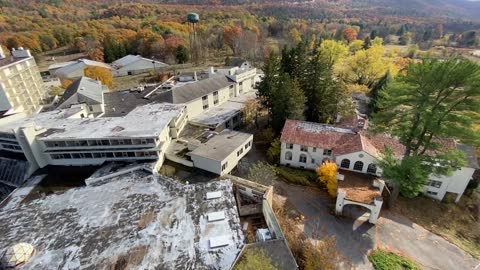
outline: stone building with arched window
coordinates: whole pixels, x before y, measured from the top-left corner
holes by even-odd
[[[338,126],[294,120],[287,120],[282,131],[281,140],[281,154],[280,161],[281,165],[314,170],[319,167],[325,159],[336,162],[338,169],[380,176],[382,175],[382,169],[377,165],[383,154],[385,147],[391,148],[394,154],[398,159],[402,158],[405,148],[397,139],[386,134],[369,134],[366,130],[355,127]],[[440,151],[457,150],[463,151],[466,155],[468,165],[459,169],[449,176],[430,176],[431,181],[424,188],[425,195],[440,200],[448,193],[454,193],[457,202],[462,195],[475,170],[478,166],[473,148],[469,146],[460,144],[451,138],[439,140],[443,147]]]

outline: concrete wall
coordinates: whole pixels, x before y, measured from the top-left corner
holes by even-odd
[[[222,164],[221,162],[216,160],[210,159],[206,157],[195,155],[191,155],[191,158],[193,162],[194,166],[194,167],[202,169],[216,174],[221,175],[221,168]]]

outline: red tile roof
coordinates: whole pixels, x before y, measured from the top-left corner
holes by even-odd
[[[360,135],[349,129],[341,128],[329,125],[293,120],[287,120],[283,129],[281,139],[282,142],[326,149],[331,149],[336,155],[340,155],[360,151],[362,150],[362,143]]]
[[[282,131],[281,142],[320,148],[323,149],[331,149],[336,156],[363,151],[375,157],[379,157],[383,153],[386,146],[392,149],[396,157],[402,157],[405,151],[405,146],[400,143],[398,139],[386,134],[371,134],[364,130],[357,132],[353,131],[352,129],[324,124],[293,120],[287,120]],[[437,142],[441,143],[441,148],[436,152],[442,152],[456,148],[456,142],[452,139],[438,139]]]

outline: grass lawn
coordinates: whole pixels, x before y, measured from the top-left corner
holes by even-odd
[[[318,177],[314,171],[311,171],[303,169],[296,169],[283,166],[280,166],[276,168],[276,174],[287,182],[292,184],[308,186],[313,185],[315,185]]]
[[[472,194],[463,196],[458,204],[452,203],[440,202],[424,197],[420,197],[412,199],[408,199],[400,197],[395,208],[401,213],[416,223],[422,226],[432,232],[441,236],[447,240],[461,248],[480,260],[480,225],[479,227],[480,218],[478,214],[480,210],[480,191],[476,190]]]
[[[368,258],[373,265],[376,270],[412,270],[421,269],[419,266],[410,260],[392,252],[380,249],[377,249],[370,254]]]

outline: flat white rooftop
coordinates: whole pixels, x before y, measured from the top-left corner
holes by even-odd
[[[180,114],[184,107],[183,105],[163,104],[148,104],[138,107],[125,116],[121,117],[89,118],[66,118],[66,111],[61,110],[44,113],[31,117],[19,120],[0,127],[0,131],[10,131],[17,128],[32,125],[39,129],[43,128],[47,130],[39,135],[43,140],[76,139],[113,138],[151,137],[159,135],[162,130],[170,123],[172,119]]]
[[[19,242],[31,243],[35,248],[35,255],[22,268],[27,270],[50,269],[111,269],[122,262],[128,265],[127,269],[230,269],[244,244],[244,240],[234,196],[232,182],[228,180],[186,186],[169,178],[150,174],[144,171],[137,171],[111,178],[107,181],[93,185],[76,187],[57,193],[38,196],[35,183],[31,183],[12,192],[11,199],[0,207],[0,251]],[[226,218],[210,224],[206,217],[208,213],[223,210]],[[204,200],[205,192],[220,191],[224,194],[220,200]],[[229,236],[226,238],[214,238],[218,236]]]
[[[229,120],[244,109],[246,102],[255,99],[257,93],[253,92],[248,92],[236,97],[230,99],[226,102],[218,106],[212,108],[190,119],[189,118],[190,123],[204,126],[212,127],[216,127],[224,123]]]
[[[226,129],[206,142],[202,144],[191,152],[192,157],[194,155],[206,158],[217,161],[222,161],[228,157],[233,152],[238,148],[245,145],[245,143],[253,138],[252,134],[234,131]]]

